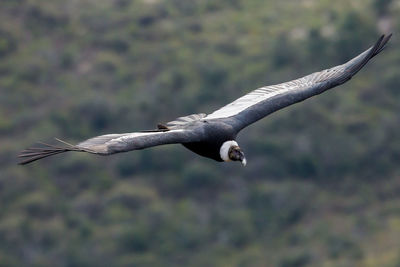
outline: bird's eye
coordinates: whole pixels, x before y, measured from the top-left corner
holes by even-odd
[[[235,159],[240,160],[241,154],[239,151],[235,151]]]

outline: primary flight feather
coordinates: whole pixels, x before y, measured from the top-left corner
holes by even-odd
[[[118,134],[109,134],[95,137],[74,145],[61,140],[57,139],[62,145],[58,146],[42,143],[40,147],[32,147],[21,152],[19,156],[21,160],[18,164],[26,164],[50,156],[69,151],[86,152],[101,155],[107,155],[134,150],[138,150],[159,145],[179,143],[199,155],[219,161],[240,161],[244,166],[247,162],[243,152],[238,145],[235,139],[240,130],[274,112],[285,107],[301,101],[344,83],[349,80],[372,58],[382,51],[391,37],[391,35],[382,35],[372,47],[346,63],[335,67],[311,74],[301,78],[281,84],[268,86],[257,89],[239,98],[233,102],[209,114],[195,114],[179,118],[166,124],[159,124],[155,130]]]

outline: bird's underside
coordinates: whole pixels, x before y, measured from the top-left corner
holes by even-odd
[[[50,156],[70,151],[84,152],[101,155],[108,155],[117,153],[143,149],[159,145],[180,143],[197,154],[219,161],[241,161],[245,166],[246,160],[235,140],[237,133],[247,126],[282,108],[301,101],[344,83],[349,80],[372,58],[381,52],[391,37],[392,34],[379,38],[375,45],[346,63],[335,67],[311,74],[301,78],[285,83],[263,87],[255,90],[245,95],[208,115],[204,114],[195,114],[179,118],[166,124],[158,124],[157,129],[130,133],[104,135],[95,137],[74,145],[58,139],[60,145],[53,145],[42,143],[37,147],[31,147],[21,152],[19,156],[21,160],[18,164],[26,164]]]

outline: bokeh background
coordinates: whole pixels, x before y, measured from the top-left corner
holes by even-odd
[[[287,0],[283,1],[253,0],[1,0],[0,7],[0,266],[369,266],[400,266],[400,51],[399,46],[400,2],[396,0]],[[248,165],[218,163],[191,153],[178,144],[106,157],[75,153],[59,155],[23,167],[16,165],[18,152],[36,141],[52,142],[54,136],[73,143],[101,134],[153,129],[157,123],[198,112],[208,113],[257,87],[289,80],[342,63],[366,49],[383,33],[395,33],[388,48],[345,85],[273,114],[242,132],[238,139],[247,156]]]

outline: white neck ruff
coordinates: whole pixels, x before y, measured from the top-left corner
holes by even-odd
[[[220,149],[220,155],[221,159],[225,161],[226,162],[232,160],[229,157],[229,151],[230,147],[234,146],[238,146],[238,145],[236,141],[231,140],[223,143]]]

